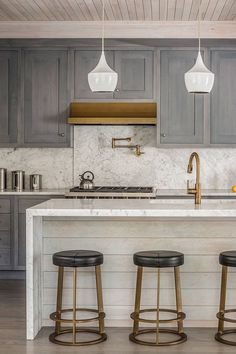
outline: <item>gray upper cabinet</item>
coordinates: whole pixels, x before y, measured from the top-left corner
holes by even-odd
[[[66,122],[68,115],[68,53],[64,50],[26,50],[24,57],[24,143],[32,146],[36,145],[43,146],[64,146],[68,145],[68,129]]]
[[[236,144],[236,98],[235,100],[236,86],[235,74],[236,72],[236,50],[214,50],[211,54],[211,69],[216,75],[211,97],[211,144]]]
[[[18,51],[14,50],[1,50],[0,53],[0,145],[9,144],[13,144],[17,142],[17,128],[18,106]]]
[[[184,73],[190,69],[194,64],[197,55],[197,51],[191,50],[161,50],[160,75],[160,140],[161,144],[199,144],[203,143],[204,112],[203,107],[203,99],[202,95],[197,95],[189,94],[186,89],[184,79]]]
[[[137,50],[133,51],[129,50],[121,50],[115,51],[109,50],[105,52],[108,64],[118,73],[118,81],[117,90],[113,93],[95,93],[91,92],[88,82],[88,73],[95,68],[99,60],[101,54],[101,50],[76,50],[74,56],[74,99],[97,99],[95,100],[104,99],[153,99],[153,51],[143,51]]]
[[[117,90],[114,95],[115,98],[126,99],[153,99],[153,51],[142,51],[136,50],[130,51],[126,50],[124,51],[115,51],[115,69],[118,74],[118,81]]]
[[[95,68],[99,60],[101,55],[101,51],[95,50],[76,50],[74,54],[74,99],[109,99],[113,98],[113,93],[93,93],[90,88],[88,82],[88,73]],[[114,53],[111,51],[106,51],[105,53],[108,64],[113,68],[114,64]]]

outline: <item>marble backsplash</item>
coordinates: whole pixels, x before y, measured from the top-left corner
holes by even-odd
[[[155,127],[119,126],[82,126],[74,128],[74,148],[60,149],[43,148],[9,149],[0,149],[0,167],[6,167],[9,171],[19,169],[25,170],[26,174],[39,173],[43,175],[43,188],[60,188],[69,187],[74,184],[79,185],[79,175],[86,170],[94,171],[96,185],[128,185],[155,186],[161,189],[179,189],[186,188],[187,177],[193,180],[194,176],[187,175],[186,170],[189,156],[193,150],[199,153],[201,160],[201,178],[202,188],[227,189],[236,183],[236,149],[190,149],[161,149],[156,147],[156,131]],[[135,156],[133,151],[128,149],[111,149],[111,137],[128,137],[132,137],[132,143],[141,145],[145,154],[139,157]],[[26,177],[26,187],[29,181]]]

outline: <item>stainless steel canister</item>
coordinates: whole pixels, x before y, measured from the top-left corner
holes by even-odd
[[[30,189],[33,190],[38,190],[42,189],[42,175],[38,174],[34,174],[30,175]]]
[[[3,191],[7,189],[7,169],[3,168],[0,168],[0,191]]]
[[[12,189],[21,192],[19,191],[23,191],[25,188],[25,172],[21,170],[15,170],[17,171],[12,171]]]

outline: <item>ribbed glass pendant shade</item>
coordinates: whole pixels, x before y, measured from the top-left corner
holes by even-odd
[[[188,91],[190,93],[204,94],[209,93],[212,89],[214,82],[214,76],[215,76],[205,65],[202,58],[201,53],[199,50],[195,65],[186,73],[185,74],[185,84]]]
[[[90,88],[92,92],[112,92],[116,89],[118,79],[118,75],[115,71],[111,69],[107,63],[105,56],[104,51],[102,51],[100,59],[97,65],[88,75],[88,81]]]

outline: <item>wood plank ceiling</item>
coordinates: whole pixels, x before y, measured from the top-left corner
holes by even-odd
[[[99,21],[101,18],[101,10],[102,4],[101,0],[0,0],[0,21]],[[199,4],[199,0],[105,0],[105,8],[106,20],[111,21],[192,21],[197,20]],[[236,0],[200,0],[204,20],[209,21],[232,21],[236,20]]]

